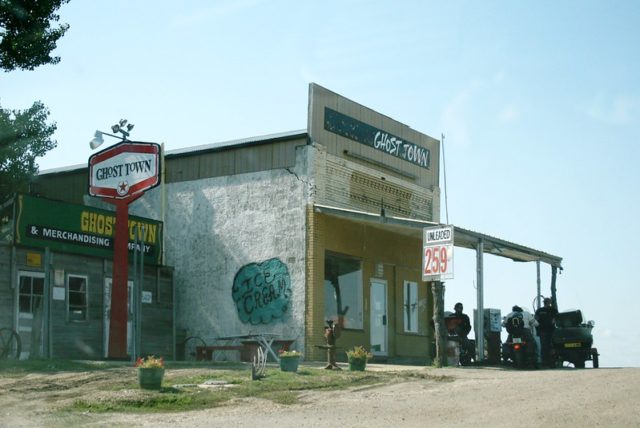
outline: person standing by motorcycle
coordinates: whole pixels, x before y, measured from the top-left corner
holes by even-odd
[[[469,363],[471,359],[475,359],[475,348],[472,342],[467,337],[471,330],[471,326],[469,317],[463,313],[463,304],[459,302],[454,305],[454,313],[446,317],[454,322],[447,323],[452,327],[449,330],[449,335],[457,338],[460,345],[461,357],[461,362],[464,365]]]
[[[456,324],[453,330],[453,333],[460,337],[466,338],[471,330],[471,326],[469,317],[463,313],[463,305],[460,301],[454,305],[454,314],[451,315],[451,319],[452,318],[459,320]]]
[[[552,336],[556,326],[556,319],[558,312],[552,303],[552,299],[547,297],[548,298],[544,298],[544,305],[536,310],[535,314],[535,318],[539,325],[537,329],[537,333],[540,339],[542,359],[543,364],[548,367],[553,367],[553,359]]]

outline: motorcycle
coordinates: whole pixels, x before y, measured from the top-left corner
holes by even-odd
[[[525,328],[522,317],[515,316],[505,321],[505,326],[509,335],[506,342],[502,344],[502,358],[504,363],[508,364],[512,364],[517,368],[537,368],[537,353],[535,340],[529,329]]]
[[[461,366],[468,366],[473,365],[476,361],[476,347],[475,340],[466,338],[466,336],[458,335],[458,326],[460,322],[460,318],[450,317],[445,317],[445,322],[448,333],[448,340],[451,342],[456,342],[458,349],[458,361]]]
[[[521,337],[513,337],[502,345],[502,353],[503,363],[512,364],[517,368],[521,369],[528,368],[535,368],[536,364],[535,343],[529,340],[526,340]]]

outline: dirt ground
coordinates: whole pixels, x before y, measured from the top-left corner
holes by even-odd
[[[280,405],[267,400],[249,399],[233,402],[221,407],[191,412],[152,414],[125,414],[55,413],[56,408],[88,394],[94,394],[115,375],[111,371],[51,374],[32,374],[20,380],[0,378],[0,427],[115,427],[151,427],[387,427],[454,427],[458,426],[495,427],[533,426],[566,427],[602,426],[612,427],[640,426],[640,368],[607,368],[578,370],[569,368],[551,370],[521,371],[504,368],[456,368],[438,369],[410,366],[369,365],[366,370],[412,370],[451,377],[452,381],[417,380],[382,386],[372,386],[351,390],[302,393],[300,404]],[[132,368],[122,368],[123,374]]]

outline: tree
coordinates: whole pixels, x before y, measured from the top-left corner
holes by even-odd
[[[46,124],[49,112],[45,105],[38,101],[25,111],[2,109],[0,106],[0,204],[14,192],[20,190],[39,171],[35,159],[42,156],[48,151],[56,147],[57,142],[51,138],[56,129],[56,123]]]
[[[0,67],[6,71],[11,71],[16,69],[31,70],[41,65],[48,64],[56,64],[60,61],[60,57],[52,57],[51,53],[56,47],[57,42],[69,28],[69,24],[63,24],[55,28],[51,28],[51,23],[59,20],[59,16],[55,13],[62,4],[70,2],[68,0],[0,0]]]
[[[69,28],[69,24],[63,24],[56,28],[51,28],[51,23],[59,20],[59,16],[55,13],[61,5],[69,2],[69,0],[0,0],[0,68],[7,72],[17,69],[30,70],[45,64],[57,64],[61,58],[51,56],[51,52],[56,48],[56,43]],[[49,115],[48,109],[41,102],[37,101],[28,109],[23,111],[0,108],[0,203],[16,191],[23,190],[26,185],[39,170],[35,158],[43,156],[48,151],[56,147],[57,142],[51,138],[56,129],[56,123],[49,124],[46,122]]]

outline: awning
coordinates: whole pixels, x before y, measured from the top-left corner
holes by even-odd
[[[477,250],[478,242],[482,241],[484,253],[507,258],[515,261],[524,262],[539,261],[561,269],[562,258],[554,255],[488,235],[462,228],[454,225],[454,246]],[[378,228],[422,240],[422,232],[424,227],[438,226],[442,224],[432,222],[373,213],[323,205],[315,204],[314,208],[315,212],[330,216],[337,217],[374,225]]]

